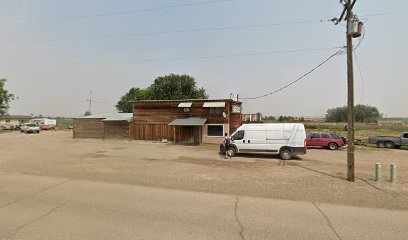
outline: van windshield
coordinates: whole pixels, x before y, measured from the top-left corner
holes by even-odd
[[[233,139],[236,140],[241,140],[245,137],[244,136],[245,131],[243,130],[241,130],[239,131],[232,136]]]

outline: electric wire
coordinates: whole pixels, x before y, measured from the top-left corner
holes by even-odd
[[[130,38],[137,37],[158,35],[163,34],[180,33],[199,32],[212,31],[233,30],[238,29],[261,28],[290,25],[295,25],[315,23],[321,23],[325,21],[329,21],[331,20],[319,19],[314,20],[296,21],[287,22],[273,23],[258,24],[229,26],[217,27],[197,28],[185,29],[172,30],[162,31],[135,33],[116,34],[96,36],[87,37],[79,38],[61,38],[49,39],[37,40],[40,42],[49,42],[70,41],[93,40],[101,39],[120,38]]]
[[[356,53],[354,49],[353,50],[354,58],[355,58],[359,73],[361,82],[361,91],[360,95],[359,104],[361,104],[364,96],[365,88],[365,82],[364,75],[363,75],[361,67]]]
[[[327,47],[325,48],[320,48],[300,49],[281,51],[270,51],[262,52],[248,53],[244,53],[224,55],[206,56],[190,57],[168,58],[159,58],[145,59],[127,60],[123,60],[115,61],[117,60],[107,61],[88,61],[66,62],[62,62],[62,64],[112,64],[129,63],[148,62],[171,61],[179,61],[198,60],[217,59],[243,57],[270,55],[279,54],[298,53],[329,50],[338,49],[341,47]]]
[[[64,17],[48,19],[41,20],[41,22],[54,22],[70,20],[74,20],[101,17],[118,15],[135,14],[144,12],[148,12],[169,9],[174,8],[178,8],[191,6],[204,5],[214,4],[219,3],[231,2],[234,0],[213,0],[211,1],[193,2],[170,5],[158,7],[140,9],[130,10],[111,12],[99,13],[84,15],[76,16]]]
[[[342,47],[342,49],[337,51],[315,67],[310,70],[295,80],[285,85],[280,88],[269,93],[254,97],[246,97],[241,98],[240,96],[240,99],[245,100],[253,100],[263,98],[277,93],[285,89],[298,82],[318,69],[334,57],[340,55],[342,55],[344,52],[344,47]]]

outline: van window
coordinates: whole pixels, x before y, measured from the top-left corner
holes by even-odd
[[[232,136],[233,139],[236,140],[241,140],[245,137],[244,136],[245,131],[243,130],[241,130],[239,131]]]
[[[313,138],[320,138],[320,134],[316,133],[314,133],[310,136]]]
[[[329,139],[329,138],[328,134],[323,134],[325,133],[321,134],[322,138]]]
[[[216,137],[220,137],[224,136],[223,125],[208,125],[207,128],[207,135],[209,136]]]
[[[408,138],[408,133],[405,133],[403,136],[403,138]]]

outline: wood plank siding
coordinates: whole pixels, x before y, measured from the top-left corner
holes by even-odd
[[[138,140],[160,140],[164,138],[170,141],[173,141],[175,136],[177,142],[187,142],[194,141],[194,136],[195,132],[194,127],[180,126],[169,126],[168,124],[174,120],[180,118],[198,117],[207,119],[206,124],[222,124],[230,126],[228,130],[231,133],[237,129],[242,123],[242,110],[238,113],[233,113],[232,108],[233,105],[238,105],[241,109],[242,103],[227,99],[221,100],[185,100],[175,101],[171,100],[167,101],[139,101],[133,103],[133,121],[131,133],[133,139]],[[203,107],[204,102],[225,102],[225,108],[218,108],[216,112]],[[192,102],[192,106],[188,110],[177,106],[182,102]],[[226,118],[222,116],[223,111],[227,114]]]
[[[130,123],[126,121],[104,121],[104,139],[128,139],[129,137],[129,127]]]
[[[102,119],[74,119],[74,123],[73,136],[75,138],[98,138],[100,139],[104,137],[104,123],[100,120]]]

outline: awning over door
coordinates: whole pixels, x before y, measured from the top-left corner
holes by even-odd
[[[179,103],[178,107],[181,108],[190,108],[192,106],[192,102],[182,102],[180,103]]]
[[[206,108],[221,108],[225,107],[225,102],[204,102],[203,107]]]
[[[193,117],[189,118],[182,118],[176,119],[169,123],[168,125],[173,126],[200,126],[204,125],[207,120],[208,119],[202,118],[196,118]]]

